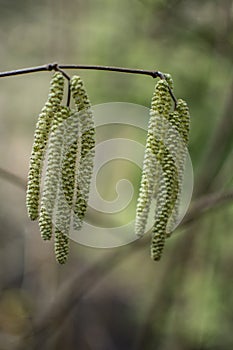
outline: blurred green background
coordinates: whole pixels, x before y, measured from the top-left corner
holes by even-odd
[[[233,207],[230,200],[221,204],[177,229],[167,244],[162,260],[157,264],[150,259],[148,237],[126,246],[109,250],[88,248],[72,242],[69,262],[64,266],[57,266],[53,253],[53,243],[42,243],[37,223],[31,223],[26,214],[24,181],[17,184],[2,169],[26,179],[36,119],[46,99],[51,73],[43,72],[34,74],[0,79],[0,239],[0,350],[23,349],[79,349],[108,350],[122,349],[197,350],[214,349],[229,350],[233,348],[233,322],[232,273],[233,263]],[[233,0],[214,1],[170,0],[86,0],[38,0],[0,0],[0,71],[4,71],[55,62],[62,63],[111,65],[156,70],[172,73],[175,84],[175,95],[187,100],[192,115],[189,151],[193,162],[195,179],[193,201],[198,200],[209,193],[232,192],[233,96]],[[80,71],[93,104],[121,101],[149,106],[155,82],[150,77],[95,71]],[[133,182],[138,185],[140,173],[136,171]],[[106,193],[111,190],[111,183],[107,182]],[[109,173],[103,177],[103,183],[110,178]]]

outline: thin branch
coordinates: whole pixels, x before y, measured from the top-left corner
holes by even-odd
[[[9,171],[0,167],[0,178],[1,178],[6,181],[20,188],[21,189],[25,190],[26,188],[26,181],[17,175],[16,175]]]
[[[67,65],[60,65],[57,63],[48,63],[50,64],[40,66],[32,67],[4,72],[0,72],[0,77],[7,77],[12,76],[32,73],[44,71],[60,71],[69,82],[70,78],[63,69],[70,69],[91,70],[95,70],[113,72],[127,73],[131,74],[148,75],[154,78],[158,77],[161,79],[165,79],[163,72],[152,70],[134,69],[128,68],[111,66],[93,65],[77,65],[73,64]],[[173,92],[169,86],[169,92],[176,107],[177,100]],[[68,88],[68,93],[67,104],[69,107],[70,99],[70,92]]]
[[[233,201],[233,190],[222,192],[215,192],[210,194],[204,195],[195,200],[182,221],[181,226],[185,226],[190,223],[197,219],[202,215],[208,210],[211,210],[220,205],[229,203],[229,202]],[[26,180],[25,180],[9,171],[0,167],[0,178],[24,190],[26,189]]]
[[[119,67],[110,66],[92,65],[76,65],[72,64],[68,65],[59,65],[56,63],[51,63],[46,65],[45,65],[14,70],[4,72],[0,72],[0,78],[3,77],[7,77],[12,76],[32,73],[44,71],[50,71],[54,70],[56,71],[60,71],[64,74],[63,68],[64,69],[76,69],[95,70],[110,71],[115,72],[128,73],[135,74],[148,75],[154,78],[155,78],[159,77],[163,79],[164,77],[162,73],[158,71],[145,70],[141,69],[134,69]]]
[[[185,226],[191,223],[197,219],[204,214],[207,210],[211,210],[215,208],[220,205],[226,204],[232,201],[233,201],[233,190],[228,190],[230,191],[221,192],[217,192],[201,196],[199,199],[196,199],[184,218],[181,224],[183,226]]]
[[[136,74],[144,75],[148,75],[154,78],[161,77],[159,78],[164,78],[163,74],[159,71],[155,71],[139,69],[135,69],[120,67],[111,66],[91,65],[76,65],[73,64],[69,65],[60,65],[58,66],[62,69],[76,69],[95,70],[108,71],[125,73]]]
[[[39,72],[44,71],[49,71],[53,69],[50,69],[50,65],[44,65],[42,66],[32,67],[21,69],[8,71],[2,72],[0,72],[0,78],[5,77],[20,75],[26,74]]]

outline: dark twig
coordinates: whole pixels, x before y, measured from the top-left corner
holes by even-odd
[[[95,70],[113,72],[128,73],[133,74],[148,75],[152,77],[152,78],[156,78],[165,79],[163,72],[152,70],[134,69],[128,68],[111,66],[91,65],[76,65],[72,64],[68,65],[60,65],[57,63],[48,63],[50,64],[34,67],[32,67],[4,72],[0,72],[0,77],[7,77],[12,76],[32,73],[44,71],[60,71],[69,82],[70,78],[64,70],[65,69],[76,69]],[[176,106],[177,100],[171,89],[169,87],[169,92]],[[67,106],[69,106],[70,100],[70,86],[68,86]]]
[[[68,87],[67,100],[67,104],[66,104],[68,108],[70,104],[71,94],[71,90],[70,79],[68,82]]]
[[[76,65],[73,64],[69,65],[60,65],[58,66],[62,69],[78,69],[95,70],[110,71],[115,72],[128,73],[135,74],[148,75],[152,77],[152,78],[156,78],[158,77],[163,78],[163,74],[161,72],[157,71],[146,70],[140,69],[135,69],[119,67],[111,66],[90,65]]]
[[[39,66],[26,68],[15,70],[3,72],[0,72],[0,78],[3,77],[7,77],[12,76],[32,73],[44,71],[50,71],[54,70],[56,71],[60,71],[64,74],[67,74],[62,70],[65,69],[77,69],[96,70],[109,71],[135,74],[148,75],[154,78],[161,77],[159,78],[164,78],[163,74],[161,72],[157,71],[146,70],[140,69],[134,69],[119,67],[108,66],[88,65],[73,65],[75,64],[67,65],[59,65],[56,63],[50,63],[50,64]],[[66,79],[69,79],[68,75]]]
[[[70,76],[62,69],[56,64],[54,64],[54,70],[61,72],[65,78],[66,78],[68,82],[68,86],[67,101],[66,105],[68,108],[70,104],[71,92],[70,87],[71,89],[70,82]]]
[[[51,65],[45,65],[41,66],[33,67],[21,69],[8,71],[2,72],[0,72],[0,78],[5,77],[20,75],[32,73],[44,71],[48,71],[52,70],[51,67]],[[54,65],[53,68],[54,70]]]

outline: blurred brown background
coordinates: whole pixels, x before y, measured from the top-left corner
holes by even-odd
[[[40,237],[37,223],[30,223],[26,215],[24,182],[27,176],[28,165],[36,119],[46,99],[51,74],[46,72],[0,79],[0,277],[0,350],[23,349],[73,349],[92,350],[139,349],[180,350],[233,349],[233,303],[232,295],[233,239],[232,173],[233,81],[233,2],[229,0],[214,1],[170,0],[102,0],[98,1],[56,0],[0,0],[0,43],[1,71],[39,65],[56,61],[60,63],[115,65],[135,68],[154,69],[171,73],[175,82],[175,95],[188,101],[192,116],[189,151],[193,162],[195,181],[193,200],[194,208],[185,225],[181,225],[168,242],[161,262],[155,263],[149,258],[149,241],[147,237],[133,244],[110,250],[88,248],[72,242],[69,262],[63,267],[56,265],[53,253],[53,243],[43,243]],[[149,77],[83,70],[80,74],[84,79],[92,104],[114,101],[123,101],[149,106],[155,82]],[[20,177],[23,181],[17,183],[3,169]],[[212,193],[226,193],[221,200]],[[207,206],[211,208],[200,215]],[[135,182],[139,182],[138,173]]]

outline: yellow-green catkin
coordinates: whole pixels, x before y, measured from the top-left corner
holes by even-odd
[[[172,78],[169,74],[165,74],[165,80],[162,81],[163,83],[161,90],[164,95],[161,103],[164,103],[164,107],[163,111],[161,106],[158,107],[163,118],[163,127],[157,160],[159,162],[160,168],[159,177],[157,174],[157,180],[158,184],[156,189],[157,191],[153,193],[156,197],[155,220],[152,231],[151,256],[154,260],[158,260],[161,258],[166,236],[167,225],[175,206],[179,190],[179,178],[177,170],[176,157],[176,133],[174,136],[171,114],[171,106],[172,102],[170,93],[170,89],[172,90],[174,86]]]
[[[186,103],[180,99],[177,102],[174,112],[170,112],[168,120],[169,122],[165,143],[165,147],[162,152],[161,163],[163,171],[163,184],[160,183],[158,198],[158,203],[155,220],[152,232],[151,253],[151,257],[155,260],[159,260],[161,257],[165,241],[165,239],[169,236],[171,232],[168,232],[169,228],[173,226],[178,215],[178,210],[180,202],[181,188],[183,180],[184,168],[185,159],[186,159],[190,117],[188,107]]]
[[[173,80],[169,74],[165,74],[166,79],[162,79],[157,83],[154,94],[152,98],[152,104],[151,108],[159,114],[159,122],[157,128],[157,134],[159,138],[165,142],[168,126],[168,121],[170,110],[171,110],[172,102],[171,96],[169,91],[169,87],[172,88],[173,86]],[[157,171],[155,175],[154,194],[155,199],[160,185],[161,179],[163,178],[161,168],[158,163],[157,167]]]
[[[181,121],[180,126],[180,132],[183,138],[185,144],[187,145],[189,140],[190,121],[190,114],[188,106],[186,102],[187,101],[181,100],[183,99],[178,99],[176,107],[176,110],[178,114]]]
[[[54,247],[56,260],[59,264],[65,264],[67,260],[69,252],[69,236],[61,231],[59,229],[55,228],[55,249]]]
[[[159,112],[160,118],[160,124],[157,129],[157,134],[159,139],[163,140],[163,143],[166,144],[167,132],[169,128],[169,114],[171,109],[172,103],[171,95],[169,90],[173,88],[173,82],[172,78],[170,74],[164,74],[165,79],[159,81],[157,85],[157,92],[155,90],[155,95],[152,99],[152,104],[153,108]],[[163,184],[164,181],[163,176],[163,172],[160,164],[157,164],[156,172],[155,177],[153,196],[155,199],[155,206],[158,206],[157,196],[159,189]],[[158,156],[157,162],[159,162],[159,158]]]
[[[67,107],[63,106],[59,106],[56,112],[52,123],[50,136],[49,140],[47,165],[45,174],[44,185],[41,200],[41,205],[39,217],[39,222],[40,232],[43,239],[47,240],[51,239],[52,233],[52,222],[55,204],[57,196],[59,182],[62,166],[62,153],[65,141],[64,136],[66,128],[66,121],[69,116],[69,111]]]
[[[76,186],[75,194],[76,200],[74,206],[74,222],[73,220],[74,229],[81,229],[84,217],[86,212],[90,188],[91,181],[93,170],[94,162],[95,140],[95,132],[93,115],[91,109],[91,105],[88,96],[84,87],[83,82],[79,76],[73,76],[71,80],[71,91],[73,99],[74,99],[76,112],[78,113],[79,119],[79,156]]]
[[[28,215],[31,220],[35,220],[38,218],[39,210],[40,188],[41,175],[46,147],[54,114],[61,102],[63,97],[64,82],[64,78],[60,72],[56,72],[53,76],[51,81],[51,85],[49,93],[48,99],[39,116],[36,127],[34,137],[34,141],[31,154],[29,169],[27,189],[26,200],[26,204],[28,212]]]
[[[79,123],[78,116],[76,112],[72,110],[68,119],[67,120],[67,125],[65,137],[65,142],[64,153],[61,170],[62,172],[62,184],[65,198],[70,209],[72,211],[74,203],[75,186],[76,174],[76,170],[78,150],[78,137]]]
[[[165,237],[164,233],[166,229],[166,223],[160,221],[160,220],[157,222],[155,222],[153,229],[153,238],[151,244],[151,256],[154,261],[156,261],[160,260],[161,257],[163,252],[165,241]],[[156,231],[155,229],[156,226]]]
[[[69,123],[67,123],[69,117],[72,113],[68,107],[63,107],[65,110],[65,114],[64,112],[66,122],[61,130],[63,141],[61,147],[60,163],[60,167],[58,185],[56,201],[54,224],[55,228],[55,254],[57,262],[61,264],[65,263],[67,259],[69,251],[69,235],[71,219],[72,212],[71,203],[68,199],[68,195],[70,190],[70,185],[73,190],[73,184],[69,182],[68,170],[69,164],[67,160],[67,151],[70,147],[69,146],[69,139],[67,139],[67,133],[69,130]]]
[[[178,175],[176,165],[174,160],[168,148],[162,143],[160,146],[161,155],[160,162],[162,168],[163,174],[163,179],[160,184],[159,191],[157,195],[157,205],[155,217],[155,222],[152,229],[151,256],[153,260],[159,260],[161,257],[163,249],[166,236],[166,229],[168,221],[172,213],[175,204],[178,191]]]
[[[174,227],[179,216],[179,211],[181,196],[184,174],[186,157],[187,155],[187,147],[188,139],[190,124],[190,119],[189,110],[186,102],[178,98],[177,102],[176,107],[173,113],[170,113],[170,122],[171,126],[169,130],[169,136],[168,138],[170,150],[174,160],[175,159],[179,182],[179,187],[177,195],[176,201],[173,212],[169,219],[167,227],[167,236],[169,237],[172,232],[172,227]]]
[[[160,80],[156,85],[152,100],[150,112],[150,117],[144,158],[143,165],[141,182],[139,190],[139,194],[137,203],[135,225],[135,233],[137,236],[141,236],[145,233],[147,220],[148,218],[151,202],[155,191],[156,182],[159,183],[159,177],[161,165],[160,166],[161,150],[161,145],[163,142],[166,124],[166,118],[169,113],[171,106],[171,99],[168,88],[168,83],[164,80]]]

